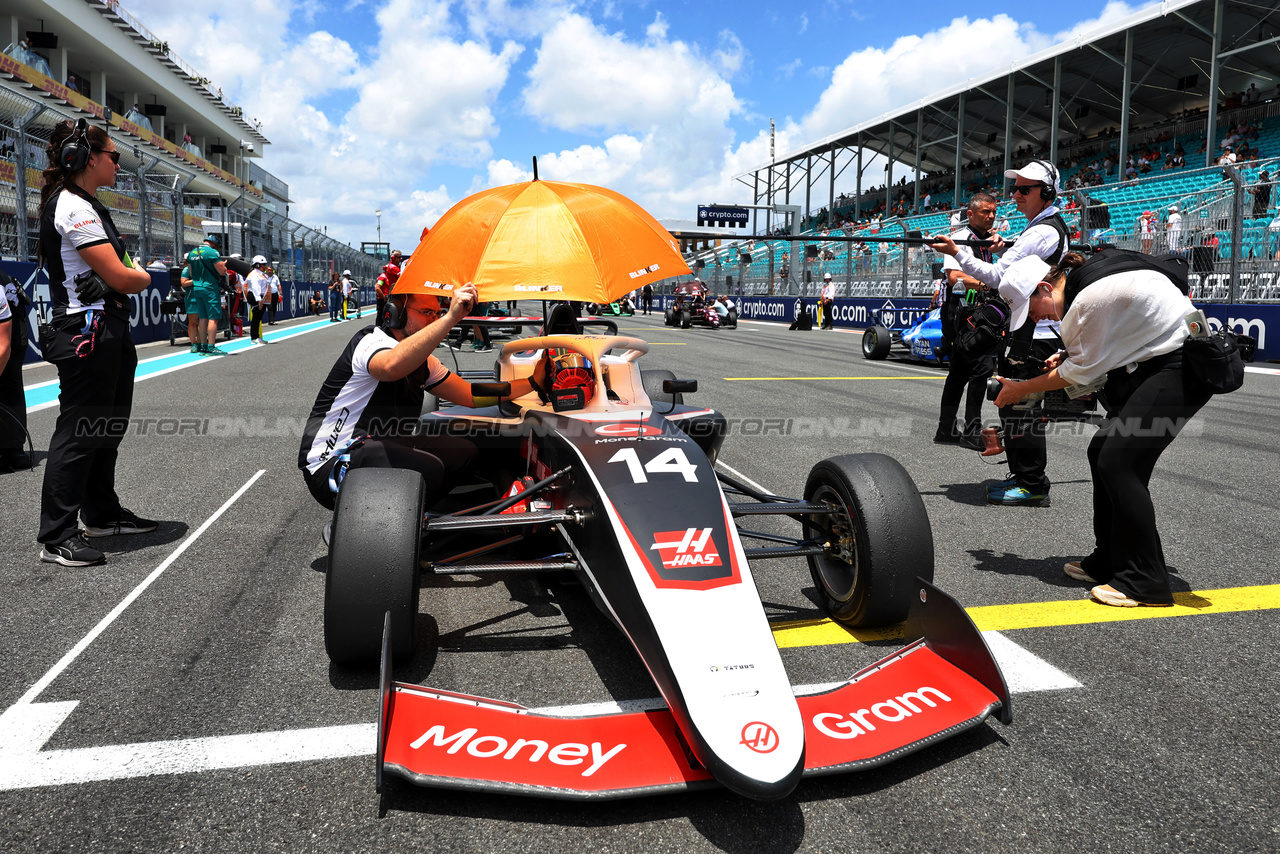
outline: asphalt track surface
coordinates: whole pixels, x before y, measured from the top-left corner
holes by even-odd
[[[394,781],[383,797],[372,788],[376,675],[330,668],[321,636],[325,512],[310,498],[295,467],[299,426],[325,373],[357,325],[323,323],[287,340],[159,373],[136,384],[135,431],[122,446],[117,485],[127,507],[166,521],[155,534],[103,540],[110,565],[78,570],[38,562],[35,542],[41,473],[57,407],[32,412],[38,471],[4,475],[0,522],[3,647],[0,670],[0,848],[27,851],[313,850],[582,851],[1274,851],[1280,848],[1280,706],[1277,548],[1280,375],[1252,371],[1242,391],[1213,400],[1162,458],[1152,485],[1180,608],[1133,612],[1086,603],[1086,587],[1062,576],[1061,565],[1090,547],[1090,487],[1084,453],[1091,429],[1050,438],[1051,507],[1007,508],[985,505],[982,482],[1003,475],[960,448],[931,445],[942,375],[931,367],[862,360],[856,332],[791,333],[775,325],[744,323],[738,330],[667,330],[657,318],[637,318],[619,324],[654,345],[642,364],[700,380],[696,401],[722,410],[735,424],[720,460],[773,492],[798,494],[810,465],[829,455],[876,451],[900,459],[923,493],[936,541],[936,580],[1018,657],[1013,726],[990,723],[873,772],[807,780],[780,803],[759,804],[719,791],[606,803],[578,804],[424,789]],[[657,693],[635,655],[574,582],[544,577],[464,578],[432,582],[423,590],[420,650],[396,678],[541,707],[651,699]],[[806,567],[798,560],[756,563],[754,573],[794,685],[838,681],[897,647],[894,639],[858,638],[823,621]],[[160,435],[174,419],[199,419],[205,434]],[[25,371],[28,386],[55,378],[47,365]],[[462,367],[487,367],[493,356],[462,352]],[[140,350],[143,360],[177,352],[162,345]],[[304,327],[280,325],[270,339]]]

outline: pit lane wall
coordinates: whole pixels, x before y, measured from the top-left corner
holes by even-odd
[[[1195,307],[1203,309],[1213,328],[1220,328],[1225,321],[1233,331],[1255,337],[1258,344],[1257,360],[1280,360],[1280,310],[1280,304],[1233,304],[1197,302]],[[865,328],[877,323],[890,329],[903,330],[918,322],[928,311],[929,300],[914,298],[836,298],[833,324],[838,328]],[[816,320],[817,299],[810,297],[744,297],[733,297],[738,306],[740,319],[790,324],[798,315],[801,302],[805,303]],[[675,302],[671,294],[654,297],[655,310],[664,310]],[[1277,336],[1267,336],[1268,327],[1277,331]]]
[[[161,314],[161,303],[170,290],[168,271],[149,271],[152,281],[151,285],[141,293],[130,297],[132,306],[131,317],[132,336],[135,344],[170,340],[171,316]],[[24,359],[26,363],[43,361],[38,347],[37,330],[39,317],[48,309],[49,301],[48,279],[42,268],[36,276],[36,265],[29,262],[0,261],[0,269],[25,285],[24,289],[32,303],[27,310],[28,344]],[[307,304],[314,291],[320,290],[323,297],[327,297],[327,283],[294,282],[282,281],[283,299],[277,313],[277,320],[308,316]],[[360,287],[360,304],[368,310],[368,316],[372,318],[375,296],[372,284]],[[179,318],[185,328],[185,314]]]

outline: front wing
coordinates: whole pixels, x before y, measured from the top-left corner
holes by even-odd
[[[377,756],[379,787],[384,771],[421,785],[583,800],[642,796],[714,785],[713,776],[696,762],[669,709],[580,717],[542,715],[515,704],[389,681],[390,665],[384,654],[382,708]],[[804,777],[872,768],[978,725],[995,712],[1005,724],[1011,722],[1009,696],[1002,677],[983,640],[961,608],[933,586],[921,581],[922,604],[911,611],[907,632],[922,631],[926,635],[828,691],[796,697],[805,732]],[[777,746],[776,735],[766,723],[748,723],[737,736],[754,751],[769,752]]]

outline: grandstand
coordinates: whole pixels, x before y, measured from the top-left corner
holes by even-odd
[[[330,268],[349,268],[370,282],[376,274],[376,260],[288,218],[289,186],[258,165],[270,143],[260,127],[215,84],[185,62],[116,0],[6,0],[0,21],[7,25],[0,54],[0,259],[22,263],[34,258],[37,210],[48,137],[57,122],[81,117],[108,130],[121,154],[122,171],[116,187],[101,193],[133,257],[170,264],[211,232],[225,235],[229,252],[267,255],[284,279],[328,280]]]
[[[822,239],[944,231],[971,194],[985,190],[1003,200],[998,221],[1010,237],[1026,224],[1008,200],[1005,172],[1036,158],[1054,161],[1062,174],[1064,215],[1082,237],[1149,252],[1180,251],[1192,259],[1198,298],[1209,301],[1280,300],[1276,180],[1280,167],[1280,61],[1272,60],[1280,42],[1280,8],[1226,0],[1185,0],[1152,6],[1112,25],[799,148],[739,175],[756,205],[801,204],[803,244],[777,238],[784,229],[767,212],[755,222],[758,237],[693,255],[705,263],[712,286],[748,294],[814,294],[825,271],[834,274],[841,296],[908,296],[931,292],[936,254],[915,248]],[[886,162],[894,167],[883,186],[863,187],[864,172],[884,176]],[[1182,225],[1172,236],[1167,224],[1171,206],[1177,206]],[[1154,223],[1145,237],[1138,222],[1148,211]],[[1229,150],[1237,162],[1224,168],[1218,161]]]

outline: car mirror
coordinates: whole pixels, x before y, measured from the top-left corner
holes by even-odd
[[[698,391],[698,381],[695,379],[670,379],[662,381],[662,391],[667,394],[684,393],[693,393]]]

